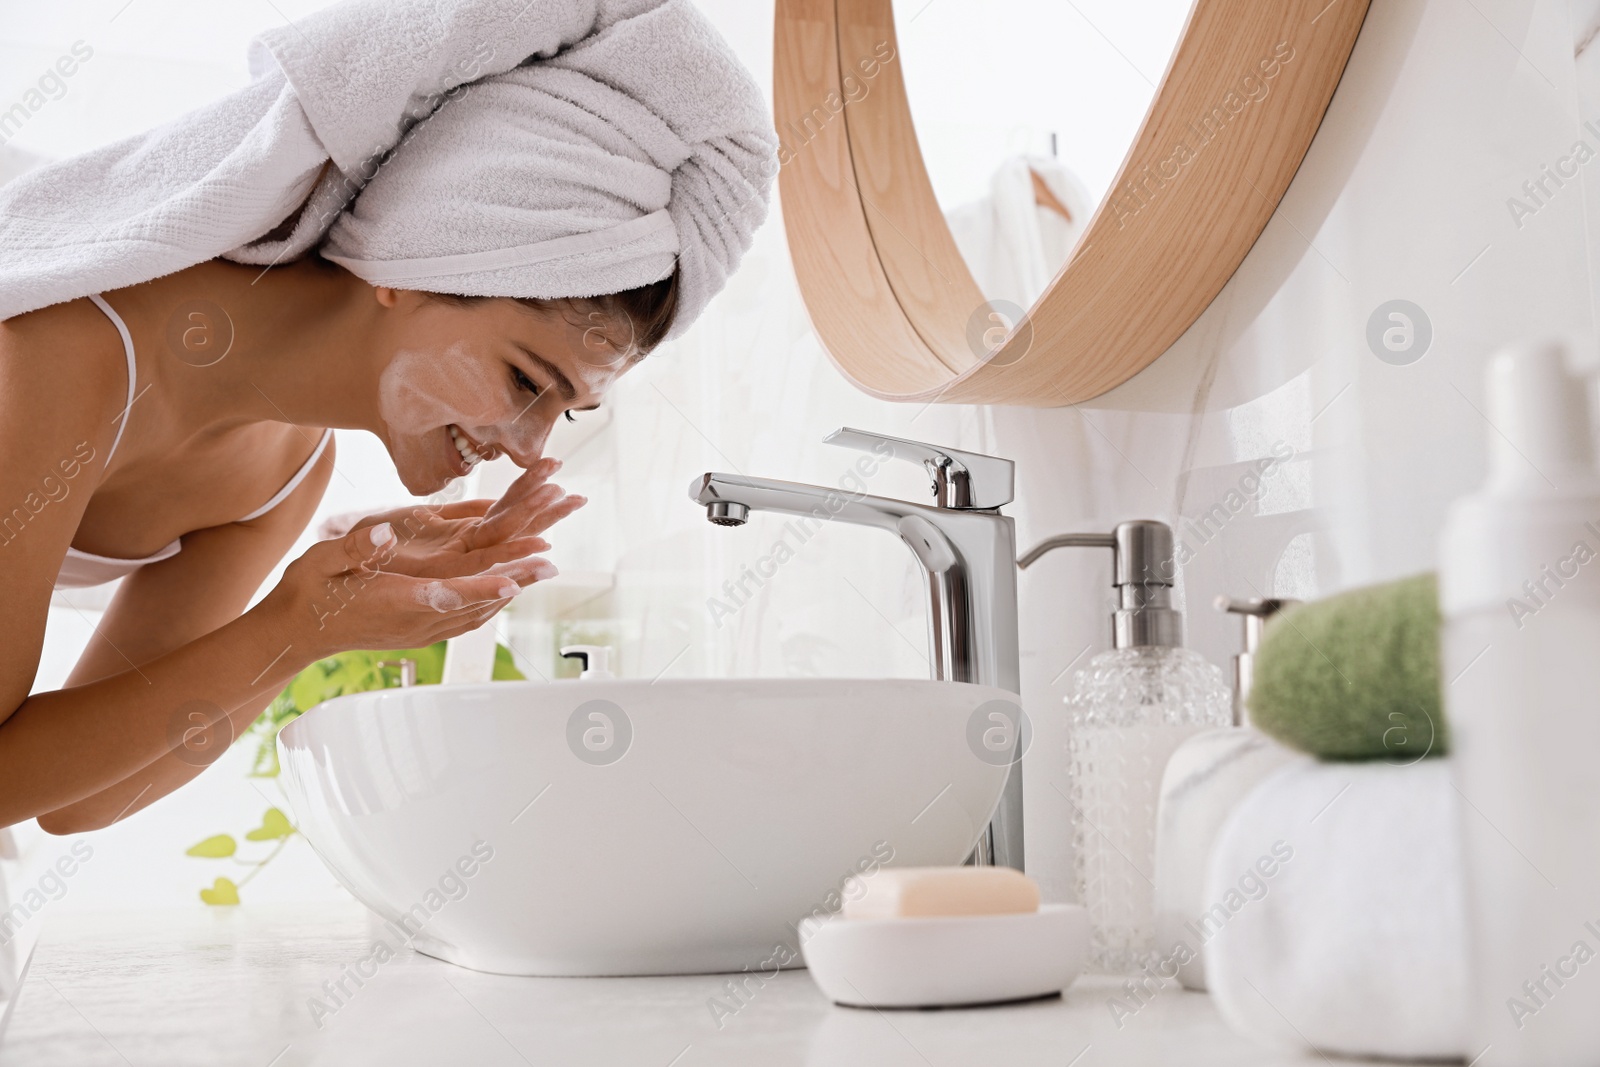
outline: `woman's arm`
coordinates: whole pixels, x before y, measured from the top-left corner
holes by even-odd
[[[353,648],[418,647],[474,630],[526,585],[550,573],[546,561],[523,558],[538,539],[517,536],[479,548],[427,544],[409,548],[391,523],[362,527],[342,538],[319,542],[293,562],[269,595],[240,618],[148,662],[91,683],[28,697],[0,726],[0,826],[35,816],[49,832],[73,832],[114,821],[124,813],[95,803],[69,816],[58,813],[139,774],[184,743],[184,731],[212,726],[233,715],[245,719],[312,661]],[[154,773],[133,790],[134,796],[160,783]],[[470,518],[435,523],[449,528],[474,526]],[[395,573],[391,567],[407,567],[413,574]]]
[[[27,697],[37,669],[55,578],[92,495],[104,475],[105,464],[126,396],[120,342],[108,321],[103,334],[87,327],[83,316],[73,314],[71,305],[61,305],[0,323],[0,520],[0,592],[7,609],[0,613],[0,726]]]
[[[203,530],[184,536],[182,553],[142,569],[126,578],[67,681],[68,688],[96,682],[151,662],[238,619],[261,584],[289,550],[310,521],[331,477],[336,453],[331,442],[311,471],[291,495],[260,519]],[[213,711],[207,707],[179,708],[167,729],[174,747],[130,776],[75,803],[40,816],[40,826],[53,833],[71,833],[105,826],[146,806],[195,777],[224,752],[236,736],[248,728],[277,691],[249,698],[212,725],[205,725]]]
[[[91,805],[68,816],[50,817],[130,778],[184,744],[188,731],[213,727],[230,714],[245,722],[298,671],[317,659],[350,649],[418,647],[474,629],[521,588],[551,571],[543,560],[523,558],[548,546],[534,536],[583,503],[544,483],[555,467],[545,463],[528,472],[496,503],[482,501],[396,513],[390,521],[316,544],[294,561],[269,595],[246,614],[181,645],[152,636],[166,650],[144,662],[123,655],[119,672],[54,692],[31,694],[55,577],[102,470],[124,401],[121,353],[62,306],[0,324],[0,573],[6,610],[0,613],[0,826],[40,815],[56,831],[103,824],[123,814]],[[127,633],[173,621],[129,615]],[[232,615],[243,602],[236,593],[219,614]]]
[[[93,683],[29,696],[0,728],[0,826],[37,816],[42,827],[51,833],[72,833],[107,825],[133,809],[133,801],[122,800],[122,810],[104,810],[90,799],[163,760],[191,725],[207,726],[228,714],[263,705],[316,656],[282,613],[253,610],[235,621],[159,657]],[[163,776],[153,770],[132,796],[139,805],[148,802]],[[169,781],[167,792],[182,781]]]
[[[540,534],[585,503],[545,482],[555,465],[545,463],[524,474],[500,501],[466,501],[437,508],[416,506],[370,518],[344,537],[319,542],[292,563],[268,597],[241,617],[141,663],[141,656],[122,659],[129,669],[58,692],[36,695],[14,716],[43,737],[72,737],[74,754],[53,773],[37,752],[43,740],[0,726],[0,782],[6,781],[12,751],[36,750],[21,784],[36,805],[51,794],[57,776],[80,783],[74,796],[38,816],[42,827],[52,833],[73,833],[110,824],[185,783],[217,757],[294,674],[316,659],[354,648],[419,647],[478,628],[524,586],[555,573],[549,562],[528,555],[550,547]],[[140,625],[192,626],[174,618],[172,598],[154,615],[125,614],[124,639],[152,652],[176,637],[136,637]],[[197,556],[187,579],[201,579],[209,568],[220,583],[222,571],[239,561],[235,532]],[[190,591],[196,612],[220,612],[229,605],[208,600],[204,580],[178,583]],[[101,713],[107,703],[118,705],[127,717],[108,733]],[[78,727],[75,716],[95,716],[102,725]],[[0,824],[8,818],[0,797]]]

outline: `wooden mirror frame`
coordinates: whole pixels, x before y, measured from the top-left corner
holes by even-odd
[[[1196,0],[1166,73],[1113,185],[1063,268],[1020,323],[997,318],[958,250],[933,191],[917,140],[901,68],[891,0],[776,0],[774,91],[783,214],[793,263],[810,317],[831,359],[851,382],[872,396],[897,401],[1059,406],[1091,399],[1121,384],[1156,360],[1192,325],[1225,285],[1262,232],[1302,162],[1344,71],[1371,0]]]

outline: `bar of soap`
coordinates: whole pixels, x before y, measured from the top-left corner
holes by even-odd
[[[859,879],[865,890],[852,900],[847,892],[841,913],[845,919],[882,919],[916,917],[998,915],[1038,912],[1041,894],[1035,881],[1021,872],[1007,867],[927,867],[919,868],[878,868]]]

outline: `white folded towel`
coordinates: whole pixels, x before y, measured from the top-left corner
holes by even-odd
[[[249,264],[285,262],[316,248],[372,284],[464,295],[558,298],[602,295],[657,281],[680,267],[680,311],[673,333],[682,333],[726,281],[766,214],[778,145],[760,90],[709,22],[684,0],[352,0],[260,36],[251,45],[251,86],[155,130],[37,170],[0,188],[0,318],[152,279],[221,256]]]
[[[1464,1054],[1468,984],[1463,862],[1448,762],[1435,758],[1413,765],[1322,763],[1307,759],[1284,768],[1252,791],[1225,825],[1212,855],[1207,892],[1219,924],[1206,946],[1208,987],[1222,1015],[1236,1030],[1259,1041],[1346,1055],[1454,1059]]]

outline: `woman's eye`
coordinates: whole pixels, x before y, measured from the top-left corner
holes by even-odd
[[[572,411],[568,410],[563,413],[565,418],[569,422],[576,422]]]
[[[536,396],[540,393],[540,388],[519,369],[513,366],[512,373],[514,384],[520,389]]]

